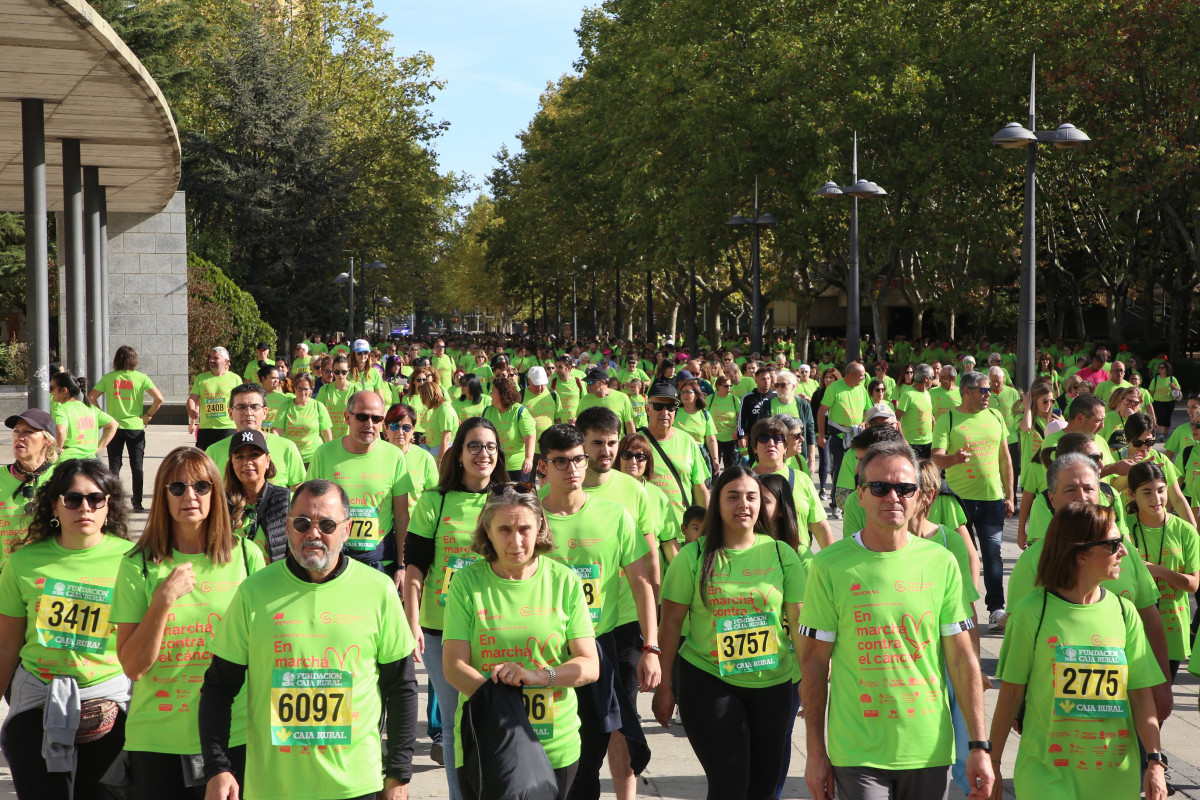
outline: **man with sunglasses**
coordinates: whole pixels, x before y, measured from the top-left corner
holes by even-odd
[[[386,537],[394,531],[396,552],[403,552],[403,540],[409,524],[408,494],[414,489],[403,453],[383,440],[381,432],[386,417],[382,399],[374,391],[364,390],[351,395],[344,416],[349,433],[320,445],[310,462],[306,480],[320,479],[330,481],[345,491],[350,498],[350,536],[346,546],[350,556],[377,569],[383,570]],[[397,586],[404,574],[397,571]]]
[[[613,391],[607,384],[607,376],[601,367],[591,367],[586,374],[584,380],[588,394],[581,398],[577,408],[576,417],[590,408],[599,407],[607,408],[615,413],[621,421],[622,429],[625,434],[632,434],[635,430],[632,406],[628,396],[622,392]]]
[[[190,393],[186,401],[186,408],[189,419],[188,434],[196,434],[196,446],[203,449],[222,438],[232,435],[235,427],[226,407],[230,391],[241,383],[240,377],[230,371],[230,357],[225,347],[214,347],[209,352],[207,360],[209,371],[196,376],[192,384]]]
[[[932,444],[932,461],[944,471],[950,488],[961,498],[964,511],[972,522],[979,539],[990,628],[993,632],[1002,630],[1007,618],[1005,610],[1001,542],[1005,518],[1013,515],[1015,508],[1012,461],[1007,443],[1008,429],[1004,414],[989,407],[991,391],[986,375],[973,371],[964,374],[960,382],[962,404],[935,422]]]
[[[677,388],[666,381],[652,386],[647,394],[647,426],[638,430],[650,441],[655,453],[655,470],[651,482],[658,486],[669,499],[677,517],[681,517],[687,507],[693,504],[708,507],[709,491],[706,482],[711,476],[699,446],[691,436],[678,430],[674,424],[679,405]]]
[[[247,728],[245,788],[249,795],[297,798],[378,797],[396,800],[407,797],[417,719],[418,694],[414,663],[414,640],[391,582],[347,558],[343,550],[351,534],[352,506],[344,490],[329,481],[315,480],[301,484],[292,500],[287,521],[288,555],[240,584],[212,643],[213,660],[206,672],[200,699],[200,730],[208,797],[230,798],[238,791],[229,756],[230,718],[235,697],[245,685]],[[386,711],[387,749],[384,753],[379,729]]]
[[[901,800],[922,800],[947,797],[954,739],[945,675],[949,676],[965,718],[970,738],[966,769],[973,796],[990,797],[994,777],[990,761],[982,692],[983,678],[970,635],[973,624],[963,599],[960,570],[952,554],[938,542],[910,535],[907,528],[918,506],[918,469],[912,449],[902,442],[885,442],[870,447],[862,459],[857,494],[867,519],[862,530],[818,552],[811,564],[799,622],[803,636],[799,655],[805,680],[801,684],[809,746],[805,777],[811,796],[858,798],[892,797]],[[830,675],[830,682],[811,677]]]
[[[650,757],[636,712],[616,665],[617,646],[614,634],[619,618],[620,573],[624,569],[633,598],[643,644],[635,675],[642,693],[656,689],[661,675],[657,634],[657,600],[655,596],[652,551],[624,507],[582,488],[589,468],[584,434],[571,425],[554,425],[539,439],[540,467],[547,477],[540,496],[556,546],[548,555],[572,568],[581,578],[601,657],[601,674],[596,683],[578,689],[581,746],[578,773],[567,797],[579,800],[598,800],[601,788],[599,774],[614,731],[621,730],[630,749],[632,772],[640,773]]]
[[[444,390],[450,391],[454,369],[454,359],[447,354],[445,342],[440,338],[434,341],[433,352],[430,358],[430,364],[437,374],[439,383]]]
[[[230,412],[236,426],[236,432],[229,438],[223,439],[209,446],[205,451],[213,460],[223,481],[232,446],[245,432],[254,431],[263,432],[267,411],[265,392],[259,384],[247,383],[234,388],[229,399]],[[305,471],[303,459],[296,445],[282,436],[276,436],[271,439],[270,456],[276,468],[276,475],[268,480],[272,484],[293,489],[304,480]]]

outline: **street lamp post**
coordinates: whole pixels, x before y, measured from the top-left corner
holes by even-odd
[[[348,326],[347,334],[351,340],[353,340],[354,302],[353,257],[351,257],[351,271],[339,273],[332,281],[335,284],[349,283],[349,303]]]
[[[762,303],[760,273],[760,228],[776,224],[778,219],[768,213],[760,213],[758,202],[758,188],[756,179],[754,206],[754,217],[747,218],[740,214],[736,214],[724,223],[728,225],[753,225],[753,235],[751,257],[752,285],[752,318],[751,349],[753,353],[762,354]]]
[[[1008,149],[1027,149],[1021,274],[1019,284],[1019,315],[1016,384],[1022,390],[1027,391],[1032,385],[1035,372],[1036,324],[1036,217],[1036,145],[1040,143],[1051,144],[1060,149],[1078,149],[1091,142],[1089,137],[1069,123],[1062,124],[1055,131],[1036,131],[1035,112],[1036,77],[1036,53],[1032,59],[1028,123],[1027,129],[1016,122],[1010,123],[991,137],[992,144]]]
[[[383,270],[387,269],[387,265],[379,260],[376,260],[362,267],[364,271],[364,289],[363,296],[364,306],[363,311],[364,337],[369,336],[369,332],[366,326],[366,308],[365,304],[366,300],[366,270],[375,271]],[[374,310],[376,318],[379,315],[377,306]],[[375,292],[377,295],[377,287],[375,287]]]
[[[851,197],[851,216],[849,266],[847,282],[847,311],[846,354],[847,362],[854,361],[860,357],[861,326],[860,321],[861,305],[859,279],[858,199],[885,196],[886,192],[874,182],[859,179],[857,173],[857,135],[855,131],[853,146],[851,183],[847,186],[839,186],[832,181],[825,184],[816,192],[817,196],[828,198],[847,196]]]

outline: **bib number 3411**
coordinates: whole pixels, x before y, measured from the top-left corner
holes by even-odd
[[[109,617],[113,591],[112,587],[90,584],[84,584],[47,578],[38,606],[37,629],[40,642],[48,648],[98,654],[105,650],[110,633]]]

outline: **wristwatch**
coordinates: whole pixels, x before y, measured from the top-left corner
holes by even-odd
[[[992,753],[992,746],[990,740],[968,741],[968,750],[980,749],[988,753]]]
[[[1160,762],[1165,769],[1168,765],[1168,759],[1165,753],[1159,752],[1148,752],[1146,755],[1147,762]]]

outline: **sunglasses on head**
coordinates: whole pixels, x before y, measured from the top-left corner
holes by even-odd
[[[65,508],[72,510],[79,509],[85,500],[92,510],[103,508],[107,505],[108,495],[99,492],[86,494],[72,491],[60,495],[61,502]]]
[[[663,402],[651,401],[649,404],[650,408],[655,411],[664,411],[668,410],[673,411],[677,411],[677,403],[673,401]]]
[[[894,490],[898,498],[908,498],[913,496],[916,492],[918,488],[917,484],[911,483],[891,483],[883,481],[870,481],[862,484],[867,487],[873,496],[881,498],[886,496]]]
[[[198,496],[203,496],[209,494],[213,488],[213,483],[206,480],[199,480],[194,482],[174,481],[168,484],[167,488],[169,493],[173,496],[180,497],[184,494],[188,487],[191,487]]]
[[[504,482],[506,483],[492,484],[488,487],[492,495],[501,496],[510,488],[518,494],[535,494],[536,488],[533,483],[529,482]]]
[[[406,433],[411,432],[413,428],[412,424],[404,423],[395,422],[391,423],[388,423],[388,428],[392,431],[402,431]]]
[[[648,461],[648,457],[645,453],[631,452],[625,452],[620,455],[620,459],[627,461],[633,461],[637,463],[644,463]]]
[[[325,518],[318,520],[314,520],[306,516],[298,516],[290,518],[293,529],[298,533],[307,533],[315,524],[319,532],[325,535],[329,535],[333,534],[344,520],[338,520],[329,518]]]
[[[1102,548],[1107,549],[1110,555],[1115,555],[1122,546],[1123,542],[1122,538],[1111,538],[1090,542],[1080,543],[1076,544],[1076,548],[1082,550],[1097,548]]]
[[[382,424],[385,418],[383,415],[376,415],[359,412],[351,414],[359,423],[365,423],[369,421],[375,424]]]

